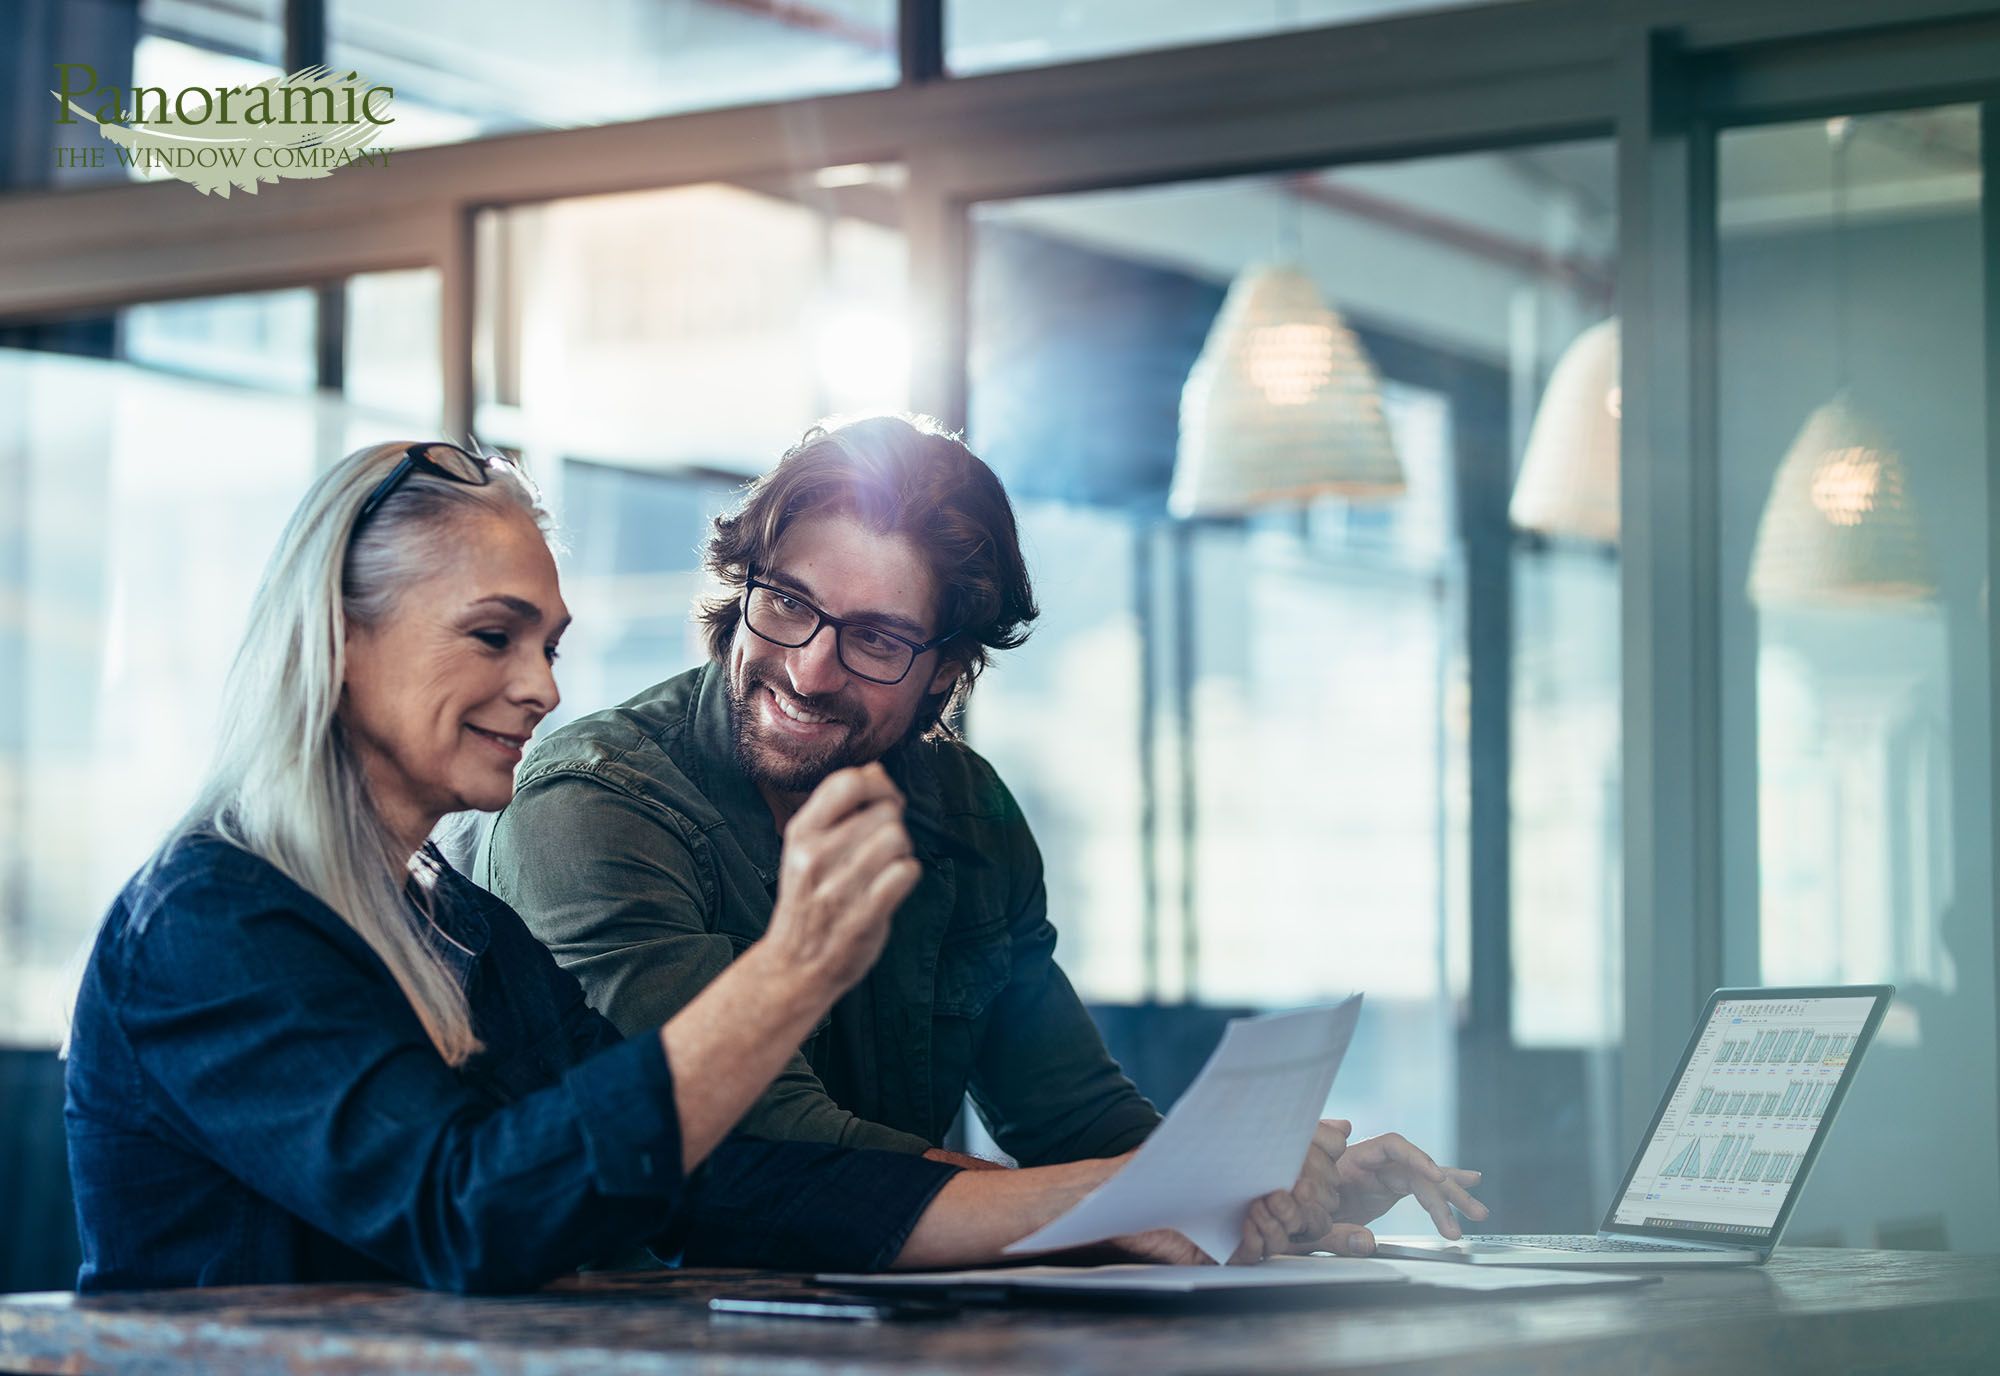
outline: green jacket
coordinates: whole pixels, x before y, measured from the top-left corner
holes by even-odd
[[[985,760],[956,740],[899,745],[883,760],[913,810],[941,824],[951,847],[914,838],[924,875],[897,915],[877,966],[832,1010],[740,1126],[753,1135],[920,1152],[941,1142],[968,1091],[997,1142],[1025,1166],[1116,1154],[1143,1141],[1160,1116],[1121,1073],[1054,957],[1040,854],[1016,802]],[[776,890],[781,840],[765,802],[735,762],[722,670],[709,663],[560,729],[530,752],[520,770],[516,797],[495,823],[475,871],[583,983],[592,1004],[629,1035],[666,1021],[766,930]]]

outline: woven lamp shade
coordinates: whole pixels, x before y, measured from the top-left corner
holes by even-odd
[[[1168,504],[1175,517],[1238,514],[1257,506],[1334,492],[1355,500],[1377,500],[1402,494],[1405,480],[1383,414],[1380,384],[1372,364],[1341,317],[1325,304],[1312,280],[1297,268],[1265,266],[1248,270],[1234,281],[1182,391],[1178,452]]]
[[[1510,506],[1510,521],[1521,529],[1615,545],[1620,536],[1620,326],[1614,317],[1590,326],[1570,343],[1551,374],[1533,422]]]
[[[1844,395],[1814,410],[1791,446],[1775,478],[1761,520],[1752,559],[1748,594],[1761,606],[1840,607],[1928,599],[1936,592],[1922,529],[1907,492],[1903,460],[1879,430],[1856,411]]]

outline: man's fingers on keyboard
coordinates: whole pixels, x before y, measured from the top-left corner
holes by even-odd
[[[1488,1211],[1486,1206],[1455,1181],[1447,1184],[1443,1189],[1446,1199],[1461,1212],[1476,1220],[1486,1218]]]

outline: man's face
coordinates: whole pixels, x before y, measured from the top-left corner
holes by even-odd
[[[921,654],[901,682],[887,686],[853,675],[839,661],[834,628],[823,625],[806,645],[790,649],[765,641],[739,622],[726,668],[737,758],[761,789],[782,794],[804,794],[835,770],[875,760],[906,736],[926,695],[947,689],[957,673],[932,651]],[[935,581],[917,547],[901,536],[876,534],[844,514],[803,517],[788,528],[758,579],[795,594],[832,616],[864,622],[921,644],[938,633]]]

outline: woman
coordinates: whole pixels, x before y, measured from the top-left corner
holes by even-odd
[[[804,903],[659,1032],[622,1040],[508,908],[455,874],[426,840],[445,813],[505,805],[523,745],[559,700],[551,669],[567,619],[535,494],[510,465],[435,444],[373,447],[350,456],[312,486],[263,577],[225,694],[220,747],[193,806],[112,906],[89,963],[73,1022],[67,1077],[69,1153],[83,1247],[81,1290],[389,1278],[460,1291],[524,1289],[641,1243],[706,1263],[849,1269],[975,1263],[1054,1216],[1118,1168],[1112,1160],[1020,1172],[969,1172],[912,1156],[725,1138],[731,1126],[882,947],[890,915],[918,876],[894,790],[878,768],[845,771],[807,803],[839,828],[840,845],[785,877],[826,901]],[[1260,1200],[1244,1230],[1249,1258],[1328,1229],[1330,1191]],[[1164,1259],[1197,1259],[1184,1238],[1150,1235],[1127,1250]]]

